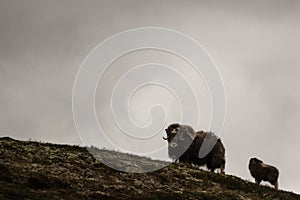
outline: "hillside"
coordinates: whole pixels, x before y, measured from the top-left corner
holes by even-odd
[[[223,199],[286,199],[291,200],[296,199],[300,199],[300,196],[287,191],[277,191],[272,188],[265,186],[260,186],[233,176],[227,175],[226,176],[201,170],[194,167],[181,164],[173,164],[154,172],[137,174],[120,172],[112,169],[94,159],[92,155],[84,148],[76,146],[62,145],[25,141],[19,141],[7,138],[0,138],[0,199],[115,199]],[[144,167],[148,167],[152,165],[161,165],[163,162],[116,152],[104,150],[99,150],[99,154],[109,160],[121,157],[119,165],[126,168],[129,162],[137,162],[142,163]],[[122,161],[125,156],[126,162]]]

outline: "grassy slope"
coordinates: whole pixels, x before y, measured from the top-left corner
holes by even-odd
[[[289,192],[281,191],[277,191],[269,187],[259,186],[236,177],[228,175],[224,176],[219,174],[212,173],[181,164],[173,164],[154,172],[137,174],[120,172],[112,169],[94,159],[85,148],[75,146],[48,144],[50,143],[26,142],[18,141],[8,138],[0,138],[0,199],[113,199],[117,198],[124,199],[233,199],[300,199],[300,196]],[[119,160],[119,165],[125,168],[132,162],[138,163],[145,168],[154,165],[158,166],[164,163],[160,161],[156,161],[131,155],[103,150],[98,150],[100,157],[113,161]]]

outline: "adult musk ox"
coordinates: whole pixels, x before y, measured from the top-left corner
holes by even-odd
[[[162,138],[168,141],[168,153],[170,158],[174,160],[185,163],[194,164],[200,166],[206,165],[209,170],[213,172],[215,169],[220,168],[221,173],[224,173],[225,165],[225,149],[220,139],[211,132],[205,132],[203,131],[195,132],[192,127],[185,125],[176,124],[172,124],[166,129],[167,137]],[[206,144],[201,150],[208,153],[203,157],[199,157],[200,148],[202,147],[202,144]],[[205,138],[205,143],[203,142]]]
[[[271,183],[277,190],[278,188],[278,179],[279,173],[278,169],[273,166],[263,163],[262,161],[256,158],[251,158],[249,162],[249,167],[248,165],[251,174],[254,179],[255,177],[255,181],[258,185],[262,181],[267,181]]]

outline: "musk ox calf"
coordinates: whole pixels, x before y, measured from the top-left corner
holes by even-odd
[[[256,158],[251,158],[249,162],[249,167],[248,165],[251,174],[254,179],[255,177],[255,181],[258,185],[262,181],[267,181],[271,183],[277,190],[278,188],[278,180],[279,172],[277,168],[275,167],[264,163],[260,160]]]
[[[168,141],[168,153],[170,158],[177,161],[185,163],[194,164],[200,166],[206,165],[208,169],[213,173],[215,169],[220,168],[221,173],[224,173],[225,165],[225,149],[220,139],[211,132],[205,132],[203,131],[195,132],[192,127],[185,125],[176,124],[172,124],[166,129],[167,137],[162,138]],[[201,146],[203,151],[209,153],[203,157],[199,157],[199,153]],[[205,146],[202,145],[204,140],[205,138]]]

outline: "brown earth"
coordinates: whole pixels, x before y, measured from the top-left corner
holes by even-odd
[[[27,141],[18,141],[6,137],[0,139],[0,199],[111,199],[226,199],[288,199],[286,200],[300,199],[300,196],[291,192],[276,190],[267,186],[259,186],[255,184],[230,175],[221,175],[196,168],[188,165],[178,164],[174,163],[157,171],[148,173],[128,173],[117,171],[108,167],[95,159],[85,148],[76,146],[60,145]],[[114,162],[118,161],[118,165],[124,168],[128,171],[146,169],[153,166],[165,165],[167,163],[160,161],[155,161],[148,158],[142,157],[111,151],[92,148],[98,154],[100,159],[106,159],[106,162]],[[129,164],[136,163],[136,165]]]

